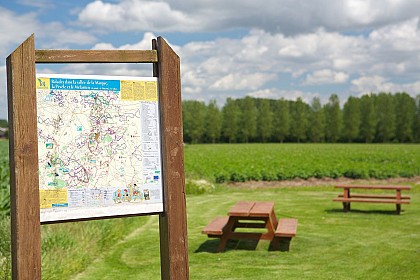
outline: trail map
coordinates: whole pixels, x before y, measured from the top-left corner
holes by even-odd
[[[143,78],[110,76],[66,75],[36,74],[39,176],[41,222],[146,213],[163,212],[163,204],[158,92],[156,78]]]

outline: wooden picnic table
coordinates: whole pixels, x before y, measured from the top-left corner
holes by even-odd
[[[343,194],[332,200],[334,201],[343,202],[343,211],[345,212],[350,211],[351,205],[350,207],[351,202],[378,203],[391,203],[396,205],[396,211],[399,215],[401,211],[401,204],[410,204],[410,197],[406,195],[402,195],[402,190],[409,190],[412,188],[409,186],[383,185],[338,185],[334,187],[343,189]],[[369,193],[371,194],[361,193],[355,194],[350,190],[362,190],[360,189],[369,190],[386,190],[395,191],[394,195],[385,194]]]
[[[286,237],[289,240],[296,235],[297,221],[296,219],[281,219],[280,222],[283,227],[278,227],[279,223],[274,210],[274,202],[238,201],[228,212],[228,217],[219,217],[213,220],[202,232],[210,237],[215,237],[220,238],[220,242],[217,251],[221,252],[225,250],[226,245],[229,239],[239,240],[243,239],[260,240],[268,240],[273,241],[273,239]],[[251,229],[260,229],[254,231]],[[264,233],[261,229],[265,229]],[[248,229],[245,231],[242,229]]]

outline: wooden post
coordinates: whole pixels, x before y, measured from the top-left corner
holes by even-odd
[[[41,279],[40,227],[39,200],[38,155],[36,102],[34,34],[27,39],[7,58],[7,83],[10,142],[9,146],[10,168],[11,214],[12,260],[12,279],[21,279],[36,280]]]
[[[181,86],[180,81],[180,59],[163,38],[159,37],[153,43],[153,48],[156,48],[158,53],[158,65],[154,64],[154,74],[158,76],[159,88],[159,95],[161,107],[162,147],[164,198],[164,213],[160,214],[159,220],[160,232],[161,264],[161,278],[164,279],[178,280],[189,279],[187,231],[186,212],[183,141],[182,120]]]

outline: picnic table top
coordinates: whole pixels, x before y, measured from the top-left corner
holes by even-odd
[[[392,185],[337,185],[334,187],[339,188],[343,188],[362,189],[380,189],[399,190],[410,190],[411,188],[410,186]]]
[[[263,201],[265,202],[249,201],[239,201],[229,210],[228,214],[229,216],[250,217],[266,217],[270,216],[273,211],[274,207],[274,202],[269,202]]]

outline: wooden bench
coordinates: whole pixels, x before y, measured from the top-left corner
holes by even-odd
[[[298,220],[293,218],[282,218],[280,219],[279,220],[278,225],[276,229],[272,243],[272,245],[273,249],[283,251],[289,251],[290,249],[290,243],[292,238],[296,236]]]
[[[229,219],[228,215],[224,217],[218,217],[212,220],[202,231],[203,234],[207,234],[209,238],[210,237],[213,237],[220,238],[223,234],[224,229]]]
[[[401,204],[410,204],[410,196],[400,194],[402,190],[409,190],[412,188],[408,186],[395,186],[373,185],[337,185],[336,188],[343,188],[343,194],[338,195],[338,197],[332,200],[334,201],[343,203],[343,211],[346,212],[350,211],[350,206],[351,202],[372,203],[391,203],[396,205],[396,211],[399,215],[401,211]],[[351,194],[350,191],[352,189],[382,190],[394,190],[396,195],[374,194],[366,194],[362,193],[356,194]]]

